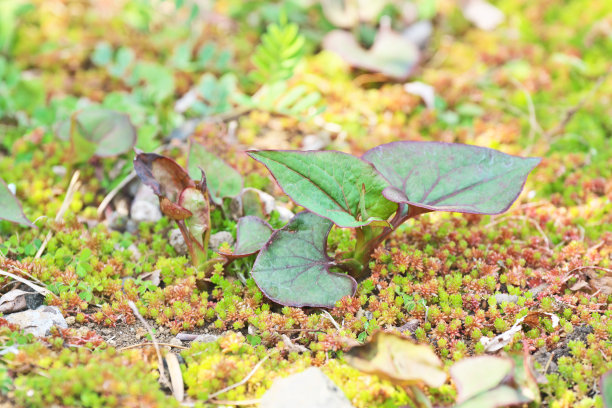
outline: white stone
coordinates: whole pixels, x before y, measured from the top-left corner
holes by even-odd
[[[153,192],[151,188],[143,184],[139,188],[133,201],[131,207],[131,219],[137,222],[156,222],[161,219],[162,215],[159,205],[159,199]]]
[[[352,405],[341,390],[317,367],[311,367],[300,373],[292,375],[288,377],[276,380],[268,391],[263,396],[260,403],[260,408],[351,408]]]
[[[170,231],[169,237],[169,241],[170,245],[174,248],[179,255],[183,255],[188,252],[188,248],[183,236],[179,228],[177,228]]]
[[[220,231],[211,235],[209,241],[209,247],[214,250],[218,250],[221,245],[225,242],[232,246],[234,243],[234,239],[231,233],[227,231]]]
[[[57,307],[53,306],[41,306],[35,310],[29,310],[8,315],[4,318],[9,322],[18,325],[26,333],[30,333],[37,337],[44,337],[50,335],[50,330],[53,326],[57,326],[61,328],[67,328],[68,324]]]

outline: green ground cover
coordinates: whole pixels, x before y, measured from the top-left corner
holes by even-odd
[[[414,58],[398,63],[410,76],[394,79],[394,72],[371,72],[371,65],[352,69],[339,55],[321,48],[326,34],[341,25],[315,2],[217,1],[207,5],[181,1],[123,0],[91,3],[77,0],[0,0],[0,178],[12,188],[33,228],[0,220],[0,269],[48,289],[43,303],[60,309],[70,328],[53,330],[47,338],[34,338],[0,316],[0,350],[14,350],[0,356],[0,403],[8,406],[161,407],[182,405],[160,379],[158,357],[151,338],[131,308],[130,301],[153,328],[163,353],[179,354],[187,402],[206,407],[259,399],[276,379],[316,365],[336,383],[355,407],[410,407],[410,391],[387,378],[362,372],[348,363],[344,353],[379,330],[400,333],[432,348],[448,370],[454,362],[487,352],[480,338],[499,336],[525,317],[502,351],[532,354],[542,402],[531,406],[572,407],[605,407],[599,380],[611,367],[612,233],[612,2],[496,0],[506,20],[491,31],[474,28],[453,0],[418,0],[404,11],[390,3],[370,21],[344,26],[363,46],[374,43],[380,15],[387,14],[398,31],[406,21],[432,21],[431,36]],[[509,154],[542,157],[516,203],[503,215],[431,213],[405,223],[376,250],[368,266],[372,275],[359,282],[355,296],[343,298],[331,309],[288,307],[269,301],[249,274],[256,256],[196,269],[190,257],[171,244],[172,219],[135,223],[128,212],[137,184],[133,173],[133,149],[89,141],[85,124],[77,137],[70,129],[91,105],[127,114],[137,133],[122,133],[120,140],[133,137],[136,149],[163,154],[187,167],[188,136],[242,174],[243,187],[261,190],[276,198],[278,205],[295,213],[302,209],[286,197],[265,168],[244,153],[249,149],[298,149],[309,146],[359,155],[380,144],[401,140],[456,142],[494,148]],[[210,213],[210,234],[227,231],[236,237],[237,213],[217,195]],[[328,240],[328,254],[338,260],[355,245],[354,230],[333,227]],[[423,389],[435,406],[454,406],[457,398],[456,380]],[[280,210],[267,211],[250,195],[243,197],[243,214],[261,215],[276,229],[286,224]],[[414,80],[432,86],[435,94],[431,108],[404,87]],[[170,341],[180,332],[217,336],[211,343]],[[265,358],[248,382],[217,396],[216,392],[242,380]],[[0,276],[0,294],[15,288],[13,277]],[[119,192],[103,209],[100,205],[112,190]],[[219,256],[207,248],[209,260]]]

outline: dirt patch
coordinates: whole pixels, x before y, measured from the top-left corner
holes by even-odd
[[[558,373],[558,367],[557,363],[559,358],[565,356],[570,356],[571,351],[568,345],[570,341],[581,341],[585,343],[588,335],[594,331],[592,326],[584,325],[575,328],[573,332],[569,334],[559,346],[559,347],[551,351],[547,351],[544,347],[532,355],[534,359],[540,366],[539,371],[543,374]]]

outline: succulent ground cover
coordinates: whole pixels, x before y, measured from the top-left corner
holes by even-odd
[[[58,307],[70,324],[38,339],[0,316],[0,402],[20,406],[213,406],[259,400],[275,379],[318,365],[356,407],[414,406],[421,396],[436,406],[497,406],[486,399],[555,407],[603,407],[610,394],[610,298],[612,294],[612,62],[612,5],[605,1],[495,1],[505,20],[493,29],[453,1],[391,2],[354,13],[325,2],[218,1],[206,7],[187,1],[0,1],[0,272],[0,293],[18,289],[42,291],[45,305]],[[256,253],[272,235],[283,240],[292,234],[291,223],[315,216],[302,210],[310,205],[288,190],[259,151],[313,149],[344,152],[376,163],[377,146],[404,140],[471,144],[522,157],[541,157],[513,206],[469,213],[430,212],[404,222],[368,253],[367,274],[350,281],[347,294],[329,308],[284,306],[262,292]],[[164,216],[151,223],[134,220],[130,212],[143,171],[133,164],[138,152],[146,152],[151,188],[161,197]],[[319,236],[330,230],[326,248],[317,253],[340,265],[360,240],[357,229],[341,228],[322,218]],[[393,160],[381,160],[377,168],[395,188],[380,191],[390,202],[430,208],[440,203],[413,197],[393,182],[410,151]],[[409,370],[390,370],[385,360],[426,354],[416,367],[431,369],[431,377],[415,379]],[[152,168],[161,159],[186,170],[168,190],[168,177]],[[362,222],[365,199],[335,224]],[[418,25],[432,29],[419,40],[399,31]],[[481,389],[468,381],[479,372],[496,373]],[[389,333],[400,334],[425,348],[419,353]],[[238,242],[214,242],[211,237],[225,230]],[[338,51],[336,39],[350,36],[356,42]],[[177,395],[177,365],[186,395]],[[185,248],[171,238],[178,224]],[[378,222],[394,212],[394,208],[378,210]],[[194,341],[186,334],[203,334],[211,341]],[[397,59],[389,49],[410,50]],[[534,379],[525,374],[532,363]]]

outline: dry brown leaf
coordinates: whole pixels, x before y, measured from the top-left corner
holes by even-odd
[[[20,311],[26,309],[27,307],[26,297],[29,293],[19,289],[15,289],[8,292],[0,297],[0,313],[6,314]]]
[[[348,363],[361,371],[381,377],[402,386],[424,383],[431,387],[439,387],[445,383],[448,375],[442,370],[443,365],[430,346],[415,344],[409,339],[396,334],[381,332],[376,332],[367,344],[354,347],[345,354],[345,358]]]
[[[156,270],[149,272],[142,273],[137,277],[143,281],[150,281],[153,285],[158,286],[159,286],[160,282],[161,282],[160,275],[161,270],[157,269]]]
[[[165,357],[172,387],[172,391],[173,395],[177,401],[182,402],[184,398],[184,384],[181,370],[177,355],[173,353],[168,353]]]
[[[512,342],[514,335],[522,330],[522,325],[525,324],[532,327],[540,326],[539,318],[549,316],[552,321],[552,327],[555,328],[559,325],[559,319],[555,314],[535,311],[531,311],[526,315],[518,319],[510,329],[493,338],[489,338],[485,336],[481,337],[480,342],[484,346],[485,352],[496,352]]]

